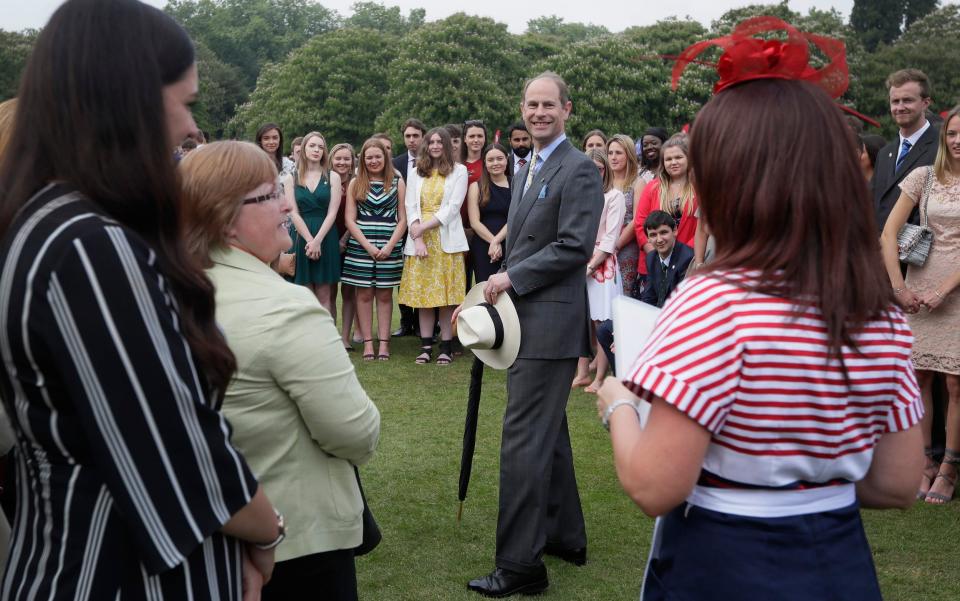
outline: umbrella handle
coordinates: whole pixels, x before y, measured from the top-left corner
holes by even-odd
[[[463,507],[463,501],[460,501],[457,513],[457,522],[459,523],[461,522]]]

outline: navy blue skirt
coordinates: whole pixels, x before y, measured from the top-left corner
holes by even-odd
[[[882,601],[871,553],[863,528],[857,503],[835,511],[780,518],[754,518],[716,512],[684,503],[659,520],[654,545],[655,555],[648,564],[641,596],[642,601],[750,601],[765,600],[788,601]]]

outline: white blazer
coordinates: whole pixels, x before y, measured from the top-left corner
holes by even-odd
[[[440,222],[439,230],[442,250],[447,253],[466,252],[469,248],[463,227],[460,211],[467,192],[468,174],[466,167],[458,163],[451,174],[446,177],[443,196],[440,207],[434,215]],[[408,170],[404,203],[407,222],[422,221],[420,200],[422,184],[424,180],[414,168]],[[414,239],[408,234],[403,253],[410,256],[415,255]]]

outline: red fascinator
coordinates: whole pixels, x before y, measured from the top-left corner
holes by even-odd
[[[714,66],[721,78],[714,87],[715,94],[735,85],[752,80],[770,78],[807,81],[824,89],[831,98],[837,99],[847,90],[849,77],[844,44],[838,39],[802,32],[779,18],[768,16],[759,16],[747,20],[737,25],[730,35],[696,43],[685,50],[677,57],[672,73],[672,88],[676,90],[683,71],[692,62],[702,62],[695,59],[709,47],[718,46],[725,49],[719,60]],[[829,63],[819,69],[813,68],[809,62],[809,47],[811,43],[827,57]],[[765,40],[752,37],[758,34],[772,31],[784,31],[787,35],[787,40]],[[879,123],[843,105],[838,105],[842,109],[878,127]]]

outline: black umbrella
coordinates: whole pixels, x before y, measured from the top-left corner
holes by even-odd
[[[458,493],[459,505],[457,521],[461,521],[464,500],[465,500],[471,474],[472,464],[475,447],[479,407],[482,385],[483,368],[484,364],[480,359],[475,357],[471,371],[464,431],[459,483]]]

